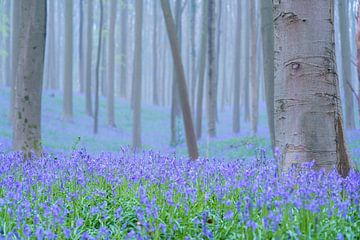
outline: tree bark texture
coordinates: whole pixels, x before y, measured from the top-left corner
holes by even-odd
[[[44,62],[46,31],[46,0],[24,0],[19,1],[20,7],[20,17],[19,26],[20,30],[19,41],[18,63],[16,75],[15,89],[14,108],[13,139],[13,149],[22,151],[27,154],[31,151],[41,152],[41,102]]]
[[[180,53],[179,43],[177,37],[175,24],[171,12],[170,6],[168,0],[161,0],[161,5],[165,21],[169,39],[171,47],[174,65],[176,72],[180,99],[180,104],[182,112],[186,138],[187,145],[189,157],[195,161],[198,157],[198,151],[195,133],[192,119],[190,106],[185,77],[184,69]]]
[[[351,168],[351,162],[347,153],[344,134],[340,99],[339,94],[339,85],[336,70],[334,42],[334,1],[322,0],[299,1],[283,0],[274,2],[274,25],[276,70],[275,77],[275,130],[276,134],[275,143],[281,152],[280,164],[284,170],[308,161],[316,160],[315,167],[330,170],[335,167],[342,176],[346,176]]]

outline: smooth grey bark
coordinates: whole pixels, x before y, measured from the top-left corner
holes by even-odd
[[[135,41],[134,64],[134,73],[133,82],[134,80],[133,89],[134,89],[133,94],[133,145],[132,145],[134,149],[141,149],[141,109],[142,75],[142,37],[143,15],[143,0],[136,0],[135,3]]]
[[[249,77],[250,73],[249,72],[250,68],[249,64],[250,60],[249,56],[250,52],[249,46],[250,46],[249,40],[250,42],[250,17],[249,15],[250,5],[248,1],[241,1],[242,5],[242,33],[241,35],[243,46],[241,53],[241,58],[242,64],[241,68],[242,76],[242,92],[244,99],[244,118],[245,122],[249,122],[250,118],[250,94],[249,96],[250,88],[250,81]]]
[[[85,86],[84,73],[84,0],[80,0],[79,5],[79,50],[78,55],[79,53],[79,87],[80,93],[84,93]]]
[[[114,76],[115,54],[115,26],[116,18],[117,0],[111,0],[110,5],[109,25],[108,38],[108,70],[107,77],[108,81],[107,88],[107,99],[108,121],[108,125],[112,127],[116,127],[115,123],[114,102],[114,90],[115,86],[114,81],[115,83]]]
[[[65,0],[65,12],[64,16],[65,36],[64,58],[63,89],[63,118],[66,120],[72,120],[73,114],[73,54],[73,0]]]
[[[11,71],[11,58],[9,53],[11,50],[11,43],[9,33],[10,29],[11,9],[11,3],[9,0],[5,0],[7,1],[4,1],[4,13],[7,17],[6,28],[4,35],[5,33],[4,46],[6,51],[6,55],[7,56],[3,57],[3,64],[4,68],[3,73],[3,77],[5,81],[5,85],[8,87],[12,86],[11,85],[11,77],[10,79]]]
[[[173,60],[177,76],[176,80],[178,84],[180,105],[182,112],[186,138],[187,147],[189,156],[193,161],[199,158],[195,132],[192,119],[192,118],[189,100],[186,83],[185,74],[180,52],[179,42],[177,37],[176,28],[171,12],[170,6],[168,0],[161,0],[161,5],[165,21],[169,39],[172,52]]]
[[[123,99],[127,97],[127,90],[126,92],[127,86],[127,71],[128,65],[127,42],[128,22],[128,7],[127,0],[123,0],[121,6],[121,24],[120,28],[121,32],[121,66],[120,75],[121,73],[120,80],[120,95]]]
[[[342,56],[341,54],[342,70],[340,73],[342,73],[341,79],[343,80],[344,95],[345,101],[345,127],[349,129],[355,129],[354,109],[353,96],[351,89],[352,80],[351,75],[351,62],[349,30],[349,20],[348,16],[349,2],[347,1],[340,0],[335,2],[338,2],[339,24],[341,48]]]
[[[91,94],[92,84],[92,48],[93,22],[93,0],[87,0],[87,5],[88,3],[87,9],[86,36],[86,56],[85,77],[85,95],[86,111],[87,115],[91,116],[93,115],[92,104],[92,98]]]
[[[18,62],[16,74],[14,106],[13,139],[13,149],[23,151],[28,157],[33,150],[36,154],[41,152],[41,102],[45,48],[46,24],[46,0],[25,0],[19,1],[20,9],[19,30],[20,28],[19,43]]]
[[[208,61],[209,65],[208,70],[207,98],[207,111],[208,129],[208,133],[209,137],[216,137],[216,97],[217,97],[216,93],[217,89],[216,76],[216,61],[215,56],[216,58],[215,35],[215,4],[214,0],[208,0],[208,57]]]
[[[192,112],[195,113],[195,100],[196,94],[195,96],[196,88],[196,56],[195,35],[196,15],[196,1],[194,0],[190,0],[190,32],[191,58],[191,104]]]
[[[56,18],[55,12],[56,10],[55,5],[55,1],[48,0],[47,17],[47,36],[46,41],[45,58],[44,81],[46,81],[46,85],[48,85],[44,88],[54,90],[58,88],[57,83],[59,82],[58,80],[59,76],[56,73],[56,66],[57,68],[56,58],[57,58],[56,54],[55,37],[56,39],[55,28],[55,16]]]
[[[251,39],[250,43],[251,43],[250,59],[251,63],[250,68],[251,95],[251,120],[252,132],[255,136],[257,133],[258,127],[259,105],[259,79],[257,73],[257,64],[258,66],[257,59],[257,18],[258,20],[256,5],[256,0],[252,0],[250,4],[251,30]]]
[[[204,0],[202,3],[202,15],[201,36],[199,62],[199,76],[197,88],[197,92],[196,113],[196,133],[197,139],[200,139],[202,134],[202,118],[204,86],[204,82],[206,62],[207,37],[208,37],[207,31],[208,15],[208,0]]]
[[[107,62],[107,53],[106,48],[107,50],[108,34],[107,24],[106,17],[103,21],[102,27],[103,29],[102,39],[102,43],[101,50],[102,48],[100,59],[100,77],[99,81],[100,89],[101,96],[106,96],[107,86],[107,81],[108,83],[107,76],[107,71],[106,71],[108,63]],[[103,5],[103,16],[107,16],[105,8],[106,9]]]
[[[274,37],[273,14],[272,1],[259,1],[260,5],[261,13],[261,27],[263,54],[264,81],[266,100],[267,111],[268,119],[268,123],[272,148],[274,149],[275,136],[274,127],[274,66]]]
[[[11,88],[10,95],[11,93],[10,99],[9,118],[11,123],[15,122],[14,121],[14,114],[13,110],[14,108],[16,79],[17,69],[19,59],[20,37],[20,31],[21,13],[21,6],[20,1],[11,1],[12,6],[11,7],[12,14],[11,23],[12,26],[11,31],[11,65],[12,65],[11,70]]]
[[[232,129],[234,133],[239,133],[240,131],[240,100],[241,102],[240,93],[241,78],[240,75],[240,64],[241,50],[243,50],[241,39],[241,12],[242,14],[241,7],[242,7],[240,2],[237,2],[237,25],[235,37],[235,46],[234,73],[234,78],[233,99],[233,124]]]
[[[95,101],[94,120],[94,128],[93,130],[94,134],[98,134],[98,122],[99,102],[99,91],[100,71],[100,61],[103,36],[102,31],[103,33],[103,0],[99,0],[100,10],[99,30],[98,40],[97,53],[96,59],[95,78]]]
[[[158,105],[159,103],[159,93],[158,68],[157,63],[158,59],[157,32],[157,19],[158,13],[157,15],[158,4],[158,0],[155,0],[153,5],[153,37],[152,41],[153,45],[153,70],[152,68],[153,74],[153,94],[152,98],[153,100],[153,104]]]
[[[356,30],[356,40],[357,54],[356,52],[357,60],[357,68],[358,78],[358,82],[360,82],[360,6],[358,6],[357,13],[358,19],[357,17]],[[359,120],[360,122],[360,84],[358,85],[357,96],[358,110]]]
[[[176,78],[178,77],[177,73],[176,72],[176,66],[173,66],[173,71],[172,86],[171,91],[172,89],[171,100],[171,120],[170,124],[171,132],[171,140],[170,144],[173,146],[177,145],[178,141],[177,136],[177,125],[176,123],[178,118],[180,114],[179,107],[179,98],[178,85],[177,87],[178,82]],[[181,42],[182,36],[181,32],[182,32],[181,10],[181,6],[182,0],[176,0],[175,5],[175,22],[177,38],[179,43],[180,55],[181,53]],[[175,64],[174,61],[173,64]]]
[[[284,0],[274,5],[275,65],[276,63],[275,82],[275,143],[281,152],[280,165],[285,170],[302,163],[314,160],[316,161],[315,168],[331,170],[335,167],[342,176],[346,176],[353,165],[348,155],[344,136],[338,78],[336,71],[334,37],[334,2],[325,0],[296,1]]]

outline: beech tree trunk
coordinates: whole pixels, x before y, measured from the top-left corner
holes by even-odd
[[[73,56],[73,0],[65,0],[65,12],[64,16],[65,36],[64,68],[63,81],[63,116],[65,120],[72,120],[73,114]]]
[[[11,66],[12,64],[11,73],[11,86],[10,97],[9,118],[11,123],[15,122],[14,121],[14,114],[13,109],[14,111],[15,92],[16,80],[17,68],[19,59],[20,39],[20,34],[21,34],[20,30],[21,14],[22,14],[20,1],[11,1],[12,17],[11,19],[12,23],[11,22],[12,27],[11,40],[12,44],[11,45]]]
[[[87,39],[86,48],[86,57],[85,78],[85,83],[86,111],[87,115],[91,116],[93,115],[92,106],[92,96],[91,92],[92,86],[92,48],[93,22],[93,0],[87,0],[88,7],[87,10],[87,34],[86,41]]]
[[[351,78],[351,62],[349,30],[349,21],[348,12],[349,6],[348,1],[339,0],[337,1],[338,5],[339,19],[340,27],[339,25],[340,34],[341,50],[342,54],[341,58],[342,64],[342,76],[341,78],[343,81],[345,104],[345,124],[346,128],[350,129],[354,129],[355,127],[354,111],[353,94],[351,90],[352,79]]]
[[[84,30],[84,9],[83,11],[84,5],[84,0],[80,0],[79,7],[79,83],[80,93],[84,93],[85,86],[84,75]]]
[[[241,102],[240,93],[241,78],[240,75],[240,56],[242,47],[241,36],[241,4],[238,0],[237,5],[237,25],[235,37],[235,44],[236,48],[235,49],[234,72],[233,105],[233,124],[232,128],[234,133],[239,133],[240,131],[240,100]]]
[[[196,133],[197,139],[200,139],[202,134],[202,118],[204,86],[205,69],[206,65],[206,60],[207,38],[207,31],[208,13],[207,15],[208,9],[208,2],[209,1],[205,0],[202,3],[202,15],[201,38],[200,48],[199,63],[199,76],[197,90],[196,116]]]
[[[216,61],[215,57],[216,55],[215,50],[216,52],[215,43],[215,4],[214,0],[208,0],[208,35],[209,33],[208,40],[208,60],[209,64],[208,73],[207,96],[207,111],[208,129],[208,133],[209,137],[216,137],[216,102],[217,104],[216,97],[217,97],[216,93],[217,89],[216,76]]]
[[[259,111],[258,107],[259,103],[259,80],[257,74],[257,21],[256,0],[252,0],[250,4],[251,14],[250,12],[251,20],[251,39],[250,43],[251,43],[250,49],[251,47],[250,58],[251,64],[250,68],[251,68],[250,74],[251,90],[251,120],[252,132],[255,136],[257,134],[258,126],[258,119]]]
[[[157,18],[158,0],[156,0],[154,1],[153,12],[153,22],[154,20],[153,29],[153,39],[152,44],[153,42],[153,70],[152,68],[153,74],[153,97],[152,95],[153,104],[158,105],[159,105],[159,94],[158,67],[157,63],[158,59],[157,32]]]
[[[196,77],[196,56],[195,39],[195,35],[196,15],[196,2],[195,0],[191,0],[189,4],[191,4],[190,7],[190,35],[191,55],[191,103],[192,113],[195,113],[195,103]]]
[[[274,66],[274,37],[273,14],[272,1],[259,1],[261,12],[261,27],[263,50],[264,84],[265,88],[266,102],[268,119],[268,123],[271,141],[272,149],[274,149],[275,136],[274,127]]]
[[[360,82],[360,5],[358,5],[357,14],[356,34],[357,54],[357,65],[358,79],[359,84]],[[360,120],[360,84],[358,86],[358,108],[359,122]]]
[[[176,79],[178,84],[180,103],[181,108],[182,112],[184,125],[186,136],[186,140],[188,151],[189,156],[192,160],[196,160],[198,157],[198,151],[195,133],[192,118],[187,89],[185,76],[184,69],[180,53],[179,43],[177,37],[175,24],[171,12],[170,6],[168,0],[161,0],[161,4],[170,43],[171,47],[174,65],[176,71],[177,77]]]
[[[99,30],[98,42],[97,51],[96,61],[95,76],[95,103],[94,122],[94,134],[98,134],[98,122],[99,102],[99,91],[100,71],[100,61],[103,36],[102,37],[103,25],[103,0],[99,0],[100,6],[100,11]]]
[[[120,79],[120,95],[123,99],[127,97],[127,70],[128,66],[127,43],[128,22],[128,7],[127,0],[123,0],[121,6],[121,24],[120,28],[121,32],[121,64],[120,75],[121,73]]]
[[[109,23],[108,40],[108,64],[107,68],[108,70],[107,77],[108,81],[107,88],[107,95],[108,125],[112,127],[116,127],[115,123],[114,102],[114,90],[115,86],[114,81],[114,76],[115,54],[115,28],[116,16],[117,0],[111,0],[110,5],[110,13],[109,17],[110,19]]]
[[[136,15],[135,24],[135,42],[134,65],[134,75],[133,82],[134,80],[133,89],[134,87],[133,96],[133,138],[133,149],[141,149],[141,103],[142,81],[142,36],[143,14],[143,0],[135,0],[135,17]]]
[[[39,154],[41,151],[41,101],[44,63],[45,47],[46,25],[46,0],[23,0],[19,2],[20,6],[19,33],[19,53],[18,64],[16,74],[14,106],[13,141],[13,149],[22,151],[28,156],[32,150]]]
[[[242,69],[241,67],[243,81],[242,82],[242,92],[244,100],[244,118],[245,122],[249,122],[250,118],[250,93],[249,95],[250,89],[250,77],[249,79],[250,73],[250,68],[249,64],[250,60],[250,48],[249,50],[250,42],[250,17],[249,15],[250,5],[249,1],[241,1],[242,5],[242,33],[241,35],[243,46],[241,53],[242,54],[241,59],[242,63],[241,61]]]
[[[170,144],[173,146],[176,146],[178,142],[177,135],[177,120],[180,114],[179,107],[179,92],[177,84],[178,84],[177,78],[178,76],[176,72],[176,66],[173,66],[173,75],[172,86],[171,91],[172,89],[171,100],[171,120],[170,124],[171,130],[171,140]],[[181,35],[182,28],[181,19],[181,0],[176,0],[175,5],[175,24],[177,37],[179,45],[179,51],[181,55],[181,40],[182,36]],[[173,64],[175,64],[174,61]]]
[[[352,166],[351,161],[347,153],[343,127],[339,86],[336,70],[334,40],[334,2],[326,0],[314,0],[304,1],[282,0],[274,3],[275,49],[276,70],[275,87],[275,143],[281,152],[280,165],[285,170],[302,163],[314,160],[316,161],[315,168],[323,168],[329,171],[335,167],[342,176],[346,176]]]

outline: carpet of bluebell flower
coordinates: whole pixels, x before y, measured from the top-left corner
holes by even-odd
[[[274,161],[262,154],[248,161],[241,160],[223,161],[212,159],[202,159],[195,161],[150,151],[135,154],[130,150],[124,150],[118,153],[103,153],[97,156],[88,153],[83,149],[64,154],[48,155],[24,161],[20,153],[0,153],[0,239],[256,239],[357,239],[360,235],[360,174],[352,171],[347,178],[341,178],[335,171],[328,173],[311,170],[312,162],[300,169],[280,174]]]

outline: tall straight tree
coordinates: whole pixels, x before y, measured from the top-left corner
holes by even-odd
[[[57,89],[57,85],[59,78],[57,74],[56,75],[57,65],[57,57],[56,50],[57,50],[55,46],[56,43],[55,39],[56,39],[55,23],[56,11],[55,5],[55,1],[50,1],[48,0],[47,11],[47,35],[46,42],[45,59],[44,76],[44,80],[46,80],[46,84],[45,88],[53,90]]]
[[[80,93],[84,93],[85,84],[84,79],[84,0],[80,0],[79,5],[79,54],[79,81]]]
[[[177,120],[179,116],[180,113],[179,108],[179,95],[177,83],[177,79],[176,79],[178,76],[176,72],[175,66],[174,65],[173,70],[172,86],[171,103],[171,124],[170,122],[171,128],[171,145],[173,146],[177,145],[178,140],[177,137]],[[182,0],[176,0],[175,3],[175,24],[177,37],[179,45],[180,52],[181,54],[182,25],[182,21],[181,17],[182,13]]]
[[[276,70],[275,77],[275,114],[276,146],[281,150],[281,166],[286,170],[301,163],[316,160],[315,167],[330,170],[336,167],[341,176],[347,176],[352,165],[348,155],[344,136],[338,78],[336,72],[334,40],[334,2],[326,0],[316,0],[302,1],[284,0],[274,3],[274,25]]]
[[[85,77],[85,93],[86,111],[87,115],[91,116],[93,115],[92,106],[91,88],[92,86],[92,51],[93,19],[93,0],[87,0],[87,19],[86,23],[87,23],[86,29],[87,33],[86,40],[86,56]]]
[[[350,36],[349,27],[349,19],[348,15],[349,7],[349,1],[337,0],[338,6],[339,18],[340,28],[339,26],[340,33],[341,51],[342,71],[339,73],[343,73],[341,78],[343,81],[345,104],[345,124],[346,128],[351,129],[355,128],[354,110],[353,95],[351,89],[352,82],[351,77],[351,56],[350,41],[349,34]]]
[[[117,0],[111,0],[110,5],[109,23],[108,40],[108,55],[107,53],[108,61],[108,70],[107,77],[108,81],[107,88],[107,96],[108,118],[108,125],[112,127],[116,127],[115,126],[114,101],[114,87],[115,89],[114,82],[114,77],[115,53],[114,55],[115,49],[115,26],[116,18]]]
[[[240,87],[241,83],[240,72],[240,61],[242,45],[241,38],[241,4],[239,0],[237,3],[237,25],[235,37],[235,47],[236,45],[235,51],[234,58],[235,56],[234,65],[234,72],[233,105],[233,124],[232,129],[234,133],[239,133],[240,131],[240,99],[241,101],[240,94]]]
[[[177,76],[176,80],[179,91],[180,104],[182,112],[184,125],[186,136],[186,140],[188,151],[189,157],[195,161],[198,157],[198,150],[197,146],[195,133],[192,119],[190,106],[185,77],[184,69],[181,57],[178,39],[177,40],[176,27],[171,12],[170,5],[168,0],[161,0],[161,5],[164,17],[169,39],[171,47],[174,65],[176,72]]]
[[[208,60],[209,64],[208,71],[207,97],[207,110],[208,130],[208,134],[211,138],[216,136],[216,115],[217,103],[216,99],[217,95],[216,93],[217,89],[216,68],[216,61],[215,56],[216,58],[215,37],[215,0],[208,0],[208,32],[209,36],[208,37]]]
[[[157,76],[158,71],[157,62],[158,57],[157,39],[157,18],[158,0],[155,0],[153,4],[153,22],[154,20],[153,29],[153,42],[152,40],[153,46],[153,70],[152,68],[153,74],[153,103],[156,105],[160,104],[159,103],[159,91],[158,74]]]
[[[13,149],[22,151],[27,154],[32,150],[39,153],[41,150],[41,103],[44,62],[45,48],[46,24],[46,0],[23,0],[19,1],[20,7],[20,17],[19,26],[20,30],[19,41],[19,56],[16,74],[14,106],[13,139]]]
[[[21,31],[20,33],[21,12],[22,14],[20,1],[11,1],[12,6],[11,7],[12,14],[11,21],[11,27],[12,25],[11,32],[11,66],[12,64],[11,71],[11,90],[9,119],[13,122],[14,112],[13,114],[15,93],[16,79],[17,69],[19,58],[20,41],[20,37]]]
[[[64,57],[63,92],[63,116],[65,120],[71,120],[73,116],[73,54],[73,0],[65,0],[65,12],[64,17],[65,23],[65,52]]]
[[[255,136],[257,134],[259,109],[258,107],[259,103],[259,82],[257,74],[257,18],[258,20],[257,12],[257,8],[256,4],[257,0],[250,1],[250,7],[251,29],[251,44],[250,59],[251,63],[250,70],[251,92],[251,120],[252,132]]]
[[[142,81],[142,36],[143,14],[143,0],[136,0],[135,5],[135,13],[136,17],[135,22],[135,42],[134,65],[134,75],[133,79],[134,83],[133,86],[134,90],[133,115],[133,149],[137,149],[141,148],[141,103]]]
[[[191,102],[192,112],[195,113],[195,100],[196,80],[196,58],[195,39],[195,35],[196,15],[196,1],[194,0],[190,0],[190,29],[190,34],[191,54]]]
[[[122,2],[121,0],[121,24],[120,29],[122,34],[121,35],[121,47],[120,45],[121,51],[121,64],[120,75],[121,73],[120,80],[120,95],[123,99],[127,97],[127,71],[128,65],[127,42],[128,22],[128,7],[127,0],[123,0]]]
[[[206,55],[207,43],[208,31],[207,27],[208,19],[208,0],[204,0],[202,3],[202,15],[201,38],[200,46],[199,65],[199,73],[198,78],[199,76],[197,87],[197,91],[196,114],[196,133],[197,139],[200,139],[202,134],[202,118],[203,102],[204,86],[204,82],[206,62]]]
[[[269,128],[272,147],[274,149],[275,136],[274,127],[274,33],[272,5],[272,1],[259,1],[260,5],[261,13],[261,29],[263,49],[263,56],[264,80],[266,100],[267,111],[268,119],[268,124]]]
[[[94,121],[94,134],[98,134],[98,122],[99,102],[99,91],[100,71],[100,60],[103,36],[102,31],[103,33],[103,0],[99,0],[100,12],[99,29],[98,42],[96,59],[95,78],[95,102]]]

